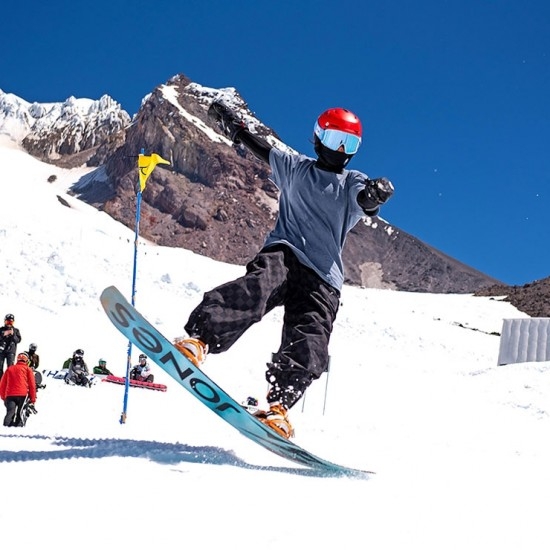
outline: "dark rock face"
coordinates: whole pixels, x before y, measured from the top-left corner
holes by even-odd
[[[487,287],[476,292],[476,296],[502,296],[519,310],[527,314],[532,317],[550,317],[550,277],[520,286],[509,286],[500,284]]]
[[[275,206],[276,187],[268,181],[269,168],[248,153],[222,143],[215,143],[195,124],[189,122],[164,97],[161,89],[157,88],[148,99],[127,132],[126,141],[106,163],[106,172],[114,194],[103,206],[106,212],[132,228],[135,217],[136,155],[143,147],[146,152],[155,152],[172,163],[168,170],[159,164],[148,181],[143,196],[140,232],[142,236],[162,245],[186,248],[221,261],[240,264],[246,263],[260,247],[267,231],[274,223],[276,213]],[[182,77],[171,84],[179,93],[179,99],[188,114],[198,120],[204,128],[211,132],[206,116],[206,108],[184,89],[190,82]]]
[[[359,284],[366,287],[387,288],[417,292],[448,293],[471,293],[497,281],[427,245],[405,232],[389,224],[384,220],[367,218],[364,222],[357,225],[349,235],[343,255],[349,284]]]

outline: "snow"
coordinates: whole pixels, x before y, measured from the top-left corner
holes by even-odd
[[[175,86],[170,86],[162,85],[160,88],[163,97],[176,108],[177,112],[184,118],[190,122],[205,134],[208,138],[217,143],[224,143],[230,146],[234,143],[232,141],[213,130],[199,119],[191,114],[183,108],[179,102],[178,93]]]
[[[120,423],[125,388],[101,381],[91,388],[70,387],[57,380],[45,377],[46,388],[38,391],[37,414],[30,417],[26,428],[0,427],[1,537],[4,548],[29,544],[38,549],[156,548],[295,549],[547,549],[550,543],[545,502],[550,491],[549,397],[550,393],[550,364],[545,362],[497,366],[499,339],[503,318],[526,317],[501,299],[413,293],[345,287],[331,345],[331,370],[308,390],[305,401],[291,411],[297,443],[327,460],[377,472],[368,480],[323,476],[274,455],[244,438],[153,365],[155,381],[168,385],[167,393],[130,388],[126,423]],[[128,344],[109,322],[100,305],[99,293],[112,283],[130,296],[134,248],[133,231],[65,193],[87,170],[64,170],[36,161],[17,148],[0,146],[0,194],[0,314],[13,313],[23,338],[19,351],[37,342],[42,369],[58,369],[76,348],[83,348],[90,368],[103,356],[114,374],[124,375]],[[136,306],[170,338],[177,336],[204,291],[243,273],[242,267],[222,264],[189,252],[139,242]],[[237,399],[265,395],[264,365],[277,346],[283,312],[276,310],[255,326],[228,352],[208,358],[204,371]],[[133,348],[133,364],[140,350]]]

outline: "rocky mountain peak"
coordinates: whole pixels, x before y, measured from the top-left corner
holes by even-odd
[[[15,141],[20,144],[32,155],[44,161],[70,165],[81,164],[90,160],[98,147],[105,143],[113,143],[113,137],[121,133],[129,124],[131,120],[127,112],[123,110],[119,104],[108,95],[103,95],[99,100],[79,99],[71,96],[63,102],[49,103],[29,103],[12,94],[5,93],[0,90],[0,132],[8,135]]]

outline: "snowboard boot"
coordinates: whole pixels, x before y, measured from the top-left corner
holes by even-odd
[[[200,368],[205,361],[208,350],[208,345],[204,343],[198,338],[188,337],[190,338],[180,338],[175,340],[174,343],[175,347],[185,355],[196,367]]]
[[[283,405],[276,403],[272,403],[269,411],[259,411],[253,414],[255,417],[272,429],[281,436],[287,439],[294,437],[294,430],[288,418],[287,414],[288,412]]]

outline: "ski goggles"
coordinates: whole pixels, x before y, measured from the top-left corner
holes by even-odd
[[[317,122],[314,128],[314,132],[324,146],[334,151],[338,151],[340,147],[344,147],[344,152],[349,155],[357,153],[358,150],[361,143],[361,138],[355,135],[338,130],[321,128]]]

